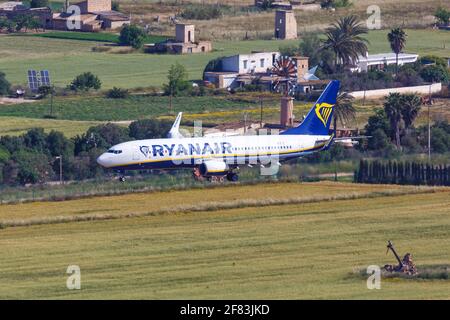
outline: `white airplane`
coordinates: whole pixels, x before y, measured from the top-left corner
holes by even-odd
[[[109,150],[98,157],[97,161],[101,166],[115,170],[123,174],[127,170],[164,169],[174,169],[189,168],[194,169],[194,177],[225,177],[230,181],[238,181],[236,170],[242,165],[279,166],[281,162],[328,149],[332,142],[348,138],[335,138],[333,133],[330,133],[330,125],[339,88],[339,81],[333,80],[327,86],[300,125],[282,132],[278,135],[231,136],[213,137],[203,137],[183,138],[178,131],[181,119],[181,112],[178,116],[169,134],[169,138],[130,141],[113,146]]]

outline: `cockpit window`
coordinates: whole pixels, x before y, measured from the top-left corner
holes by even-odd
[[[118,154],[122,153],[122,150],[118,150],[110,149],[106,152],[109,153]]]

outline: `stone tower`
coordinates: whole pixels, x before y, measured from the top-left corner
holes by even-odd
[[[194,43],[195,41],[194,34],[195,30],[195,26],[191,24],[176,24],[176,41],[182,43]]]
[[[308,72],[309,68],[309,57],[299,56],[295,56],[291,58],[294,60],[294,61],[297,67],[297,75],[298,81],[301,81]]]
[[[277,10],[275,16],[275,38],[280,39],[297,39],[297,23],[295,18],[294,11],[290,10]]]

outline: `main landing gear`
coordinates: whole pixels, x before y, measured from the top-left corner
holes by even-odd
[[[198,167],[193,169],[193,178],[197,181],[203,181],[206,179],[210,182],[218,183],[222,183],[226,180],[225,179],[231,182],[237,182],[239,178],[238,174],[232,171],[227,172],[222,175],[206,175],[206,176],[201,174],[199,169]]]
[[[237,182],[239,177],[237,176],[239,175],[231,171],[226,175],[227,180],[233,182]]]

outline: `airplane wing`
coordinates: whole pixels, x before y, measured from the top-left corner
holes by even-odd
[[[182,112],[178,113],[177,117],[169,132],[167,136],[169,138],[183,138],[183,135],[179,132],[179,128],[182,116]]]
[[[345,147],[352,147],[358,144],[359,142],[354,140],[359,140],[364,139],[371,138],[371,136],[357,136],[353,137],[342,137],[334,138],[333,141],[342,145]]]
[[[357,140],[370,138],[373,136],[355,136],[353,137],[343,137],[333,138],[334,141],[342,141],[353,140]]]

